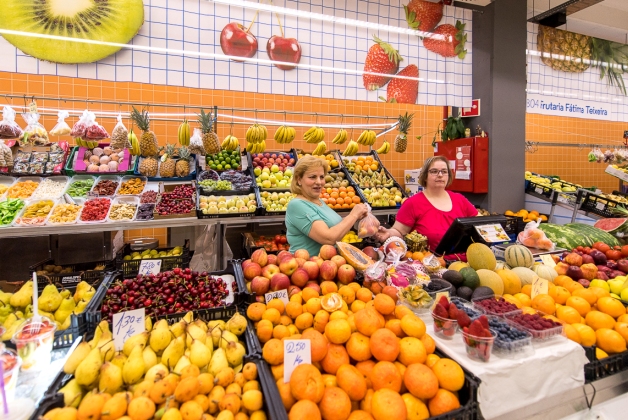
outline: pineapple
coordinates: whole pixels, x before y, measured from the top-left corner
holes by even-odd
[[[398,121],[399,123],[397,128],[400,134],[395,137],[394,144],[394,148],[396,152],[401,153],[405,152],[407,147],[407,135],[409,130],[411,126],[411,122],[414,115],[414,113],[409,115],[406,111],[405,115],[400,115]]]
[[[600,69],[600,80],[607,76],[609,85],[617,85],[625,96],[626,91],[622,75],[628,63],[628,46],[623,44],[545,26],[538,25],[537,47],[541,55],[542,63],[556,70],[576,73],[583,72],[591,66]]]
[[[150,156],[150,157],[143,158],[140,164],[139,169],[140,174],[144,176],[151,177],[156,177],[158,170],[158,160],[154,157]]]
[[[181,147],[178,151],[179,155],[179,159],[176,163],[176,177],[184,177],[189,175],[190,171],[190,165],[189,161],[190,153],[189,149],[186,147]]]
[[[176,162],[173,158],[175,151],[175,146],[171,144],[167,144],[165,148],[165,152],[161,158],[161,164],[159,169],[160,177],[165,178],[170,178],[174,176],[175,172],[175,166]]]
[[[217,135],[213,131],[213,123],[211,111],[208,115],[201,108],[201,114],[198,114],[198,121],[201,126],[203,146],[206,154],[216,154],[221,151],[219,139]]]
[[[157,139],[154,133],[149,130],[150,126],[150,121],[148,112],[144,110],[140,113],[134,106],[131,115],[132,119],[142,131],[142,134],[139,143],[142,157],[152,157],[158,155],[158,146]]]

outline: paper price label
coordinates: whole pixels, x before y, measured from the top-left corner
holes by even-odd
[[[549,286],[548,281],[537,276],[533,276],[533,281],[531,295],[531,299],[534,299],[537,295],[544,294],[548,294]]]
[[[278,291],[266,293],[265,296],[265,303],[267,303],[271,300],[275,298],[280,299],[286,306],[289,302],[289,298],[287,289],[283,289]]]
[[[146,260],[142,260],[140,264],[139,271],[139,275],[148,275],[153,274],[155,275],[160,273],[162,261],[161,259],[148,259]]]
[[[539,256],[543,264],[548,266],[550,267],[554,267],[557,265],[550,254],[543,254]]]
[[[126,340],[135,335],[145,331],[145,308],[141,308],[135,310],[118,313],[113,315],[113,332],[114,344],[116,351],[121,351]]]
[[[539,187],[537,187],[536,189],[535,187],[535,192],[539,194],[542,194],[543,193],[543,189]]]
[[[311,343],[309,339],[303,340],[284,340],[284,382],[289,384],[293,370],[299,365],[304,363],[311,364]]]
[[[37,105],[35,101],[32,101],[29,105],[29,109],[31,113],[37,113]]]
[[[606,206],[606,204],[599,202],[596,204],[596,208],[599,210],[604,210]]]

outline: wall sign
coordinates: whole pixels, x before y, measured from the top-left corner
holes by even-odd
[[[613,119],[612,105],[594,101],[533,94],[527,93],[526,109],[528,113],[567,117],[601,120],[612,121]]]

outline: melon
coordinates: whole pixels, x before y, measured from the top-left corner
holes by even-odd
[[[508,294],[513,295],[521,292],[521,281],[517,275],[511,270],[502,269],[495,272],[499,275],[503,282],[504,294]]]
[[[626,223],[628,220],[628,218],[608,218],[606,219],[602,219],[597,221],[593,226],[606,232],[614,235],[618,232],[624,232],[628,226]]]
[[[507,264],[511,267],[522,267],[531,268],[534,263],[534,259],[532,254],[530,250],[526,247],[522,245],[512,245],[506,248],[504,257]]]
[[[498,260],[494,271],[500,270],[502,269],[506,270],[510,270],[511,268],[506,262],[499,260]]]
[[[494,270],[496,266],[496,259],[494,254],[489,247],[483,244],[477,243],[472,243],[467,249],[466,254],[469,265],[474,269],[477,270],[481,269]]]
[[[547,280],[553,283],[555,278],[559,275],[558,274],[554,268],[543,264],[535,264],[533,268],[532,269],[539,277]]]
[[[460,271],[462,268],[469,267],[469,264],[465,262],[461,261],[456,261],[451,264],[450,265],[448,268],[450,270]]]
[[[368,267],[374,263],[372,259],[360,250],[357,248],[347,243],[341,242],[337,242],[336,245],[338,249],[340,254],[347,262],[349,264],[355,268],[356,270],[363,271]]]
[[[537,276],[534,271],[528,268],[524,267],[514,267],[511,271],[519,277],[522,286],[528,285],[532,284],[535,276]]]
[[[485,269],[480,269],[476,271],[480,281],[480,286],[488,287],[494,291],[495,295],[504,295],[504,283],[501,277],[495,272],[491,270]]]

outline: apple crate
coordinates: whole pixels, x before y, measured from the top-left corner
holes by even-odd
[[[585,383],[589,383],[628,370],[628,351],[617,354],[611,355],[601,360],[598,359],[596,355],[596,346],[583,346],[586,355],[590,362],[584,365],[585,377]]]
[[[142,259],[132,260],[124,260],[124,256],[131,253],[131,245],[127,242],[122,249],[117,253],[115,262],[117,270],[121,271],[125,279],[126,278],[135,277],[138,273]],[[156,258],[150,258],[153,259],[158,259],[162,261],[161,270],[164,271],[170,270],[174,268],[188,268],[191,258],[189,247],[190,247],[190,240],[186,239],[183,246],[183,251],[181,255],[168,257]],[[156,249],[158,252],[167,251],[174,247],[162,247]]]
[[[293,168],[296,164],[298,160],[297,153],[295,149],[291,149],[287,151],[267,151],[263,153],[252,155],[254,154],[248,154],[247,158],[249,167],[254,177],[254,186],[257,187],[256,180],[258,176],[255,173],[255,169],[254,162],[255,164],[255,159],[260,157],[260,155],[265,155],[260,159],[272,159],[272,155],[284,154],[288,154],[290,157],[290,159],[294,159],[294,163],[287,167]],[[279,191],[284,189],[288,189],[290,186],[288,183],[285,187],[277,188],[266,188],[258,187],[261,189],[271,191]],[[270,157],[266,157],[267,154]]]
[[[244,217],[249,218],[254,216],[260,212],[260,203],[254,189],[251,189],[250,192],[246,191],[219,191],[213,195],[220,197],[228,197],[226,198],[237,196],[245,196],[251,194],[255,195],[256,206],[254,211],[241,212],[233,213],[226,213],[204,214],[202,211],[200,206],[201,202],[201,197],[206,195],[204,194],[197,194],[197,218],[200,219],[225,218]]]

